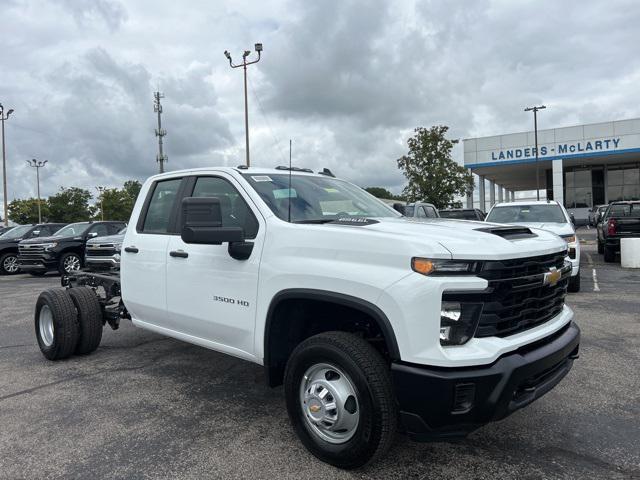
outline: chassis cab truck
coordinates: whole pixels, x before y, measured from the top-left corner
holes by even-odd
[[[63,288],[42,292],[35,309],[35,330],[42,353],[52,361],[98,349],[104,325],[116,328],[125,318],[142,328],[263,365],[269,387],[282,384],[292,426],[306,448],[318,458],[341,468],[357,468],[385,454],[398,430],[417,440],[455,439],[530,404],[557,385],[569,371],[578,355],[580,332],[564,299],[571,270],[564,240],[549,232],[532,228],[435,218],[416,220],[405,217],[361,189],[332,175],[287,168],[266,169],[238,167],[198,169],[161,174],[147,180],[135,205],[123,245],[120,274],[74,273],[63,278]]]

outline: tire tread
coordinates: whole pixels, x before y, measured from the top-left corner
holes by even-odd
[[[85,355],[95,351],[98,347],[101,341],[103,329],[102,314],[102,310],[96,296],[95,292],[89,287],[75,287],[67,290],[74,304],[78,314],[79,332],[79,337],[74,353],[80,355]]]

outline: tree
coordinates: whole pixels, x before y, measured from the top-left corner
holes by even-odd
[[[365,190],[372,195],[378,198],[383,199],[395,199],[395,197],[391,192],[386,189],[382,187],[367,187],[363,190]]]
[[[48,199],[49,221],[59,223],[70,223],[90,220],[92,214],[92,210],[88,203],[92,197],[91,193],[87,190],[76,187],[64,188],[62,186],[59,192]]]
[[[14,222],[21,224],[27,224],[38,223],[38,198],[28,198],[26,199],[15,199],[8,204],[8,218]],[[41,211],[43,222],[48,218],[48,206],[46,200],[41,200]]]
[[[122,189],[113,188],[103,190],[97,201],[95,210],[97,218],[102,218],[102,214],[101,209],[104,208],[104,220],[111,220],[128,221],[141,187],[140,182],[130,180],[125,182]]]
[[[474,184],[472,175],[462,166],[453,160],[451,153],[452,148],[458,141],[445,138],[448,127],[441,125],[429,128],[419,127],[414,130],[415,135],[408,140],[409,153],[397,160],[398,167],[408,180],[408,184],[403,191],[409,201],[423,201],[432,203],[438,208],[461,208],[461,202],[453,200],[456,195],[464,195],[472,190]]]

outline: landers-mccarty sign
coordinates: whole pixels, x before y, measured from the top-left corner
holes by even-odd
[[[559,143],[553,146],[541,145],[540,150],[539,157],[590,153],[615,150],[619,148],[621,138],[606,138],[594,140],[583,140],[575,142]],[[491,156],[492,161],[535,158],[536,152],[535,147],[519,147],[514,148],[492,151]]]

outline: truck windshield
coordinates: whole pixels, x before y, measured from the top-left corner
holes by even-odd
[[[31,225],[22,225],[24,226],[19,226],[12,229],[2,235],[0,235],[0,239],[3,240],[16,239],[21,237],[27,233],[33,228]]]
[[[485,221],[497,223],[567,223],[567,220],[561,208],[556,204],[538,205],[513,205],[493,208],[487,217]]]
[[[71,224],[55,232],[54,236],[61,237],[82,235],[92,224],[86,223],[78,223],[76,224]]]
[[[606,218],[613,217],[640,217],[640,203],[632,203],[630,204],[612,204],[606,214]]]
[[[287,221],[289,214],[289,207],[291,212],[291,221],[301,223],[321,223],[333,221],[341,217],[401,217],[400,213],[361,189],[347,182],[333,178],[307,175],[291,175],[291,189],[289,189],[289,174],[271,174],[269,175],[246,175],[247,180],[278,218]]]

